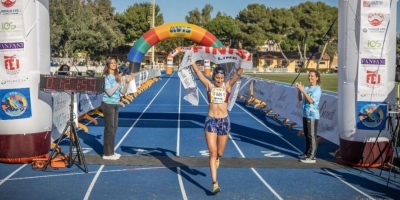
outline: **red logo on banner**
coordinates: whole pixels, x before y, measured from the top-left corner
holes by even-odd
[[[1,3],[3,6],[8,8],[13,6],[16,2],[16,0],[1,0]]]
[[[373,26],[378,26],[383,22],[384,18],[384,14],[377,12],[372,12],[368,15],[368,19],[369,23]]]
[[[372,87],[372,86],[376,85],[374,86],[379,86],[379,85],[381,81],[381,75],[377,73],[379,72],[377,71],[371,71],[367,70],[366,81],[367,85]]]
[[[10,74],[17,74],[19,71],[20,70],[19,59],[17,59],[15,55],[11,56],[4,56],[4,65],[7,73]]]

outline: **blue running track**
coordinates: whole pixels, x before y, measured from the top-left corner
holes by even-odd
[[[192,106],[183,99],[184,91],[176,73],[169,75],[163,74],[162,79],[143,92],[125,107],[120,107],[119,124],[116,139],[116,152],[123,155],[118,161],[106,161],[101,159],[103,138],[103,121],[101,117],[97,118],[99,124],[95,125],[89,121],[81,121],[89,127],[88,134],[79,129],[79,136],[89,173],[85,173],[79,164],[68,168],[55,169],[51,167],[44,171],[32,169],[31,164],[0,164],[0,200],[27,199],[31,200],[42,199],[163,199],[200,199],[264,199],[400,199],[400,173],[392,171],[390,175],[387,169],[354,168],[337,164],[333,154],[339,147],[325,140],[319,144],[316,164],[301,164],[296,157],[305,147],[304,137],[297,137],[297,130],[290,130],[268,116],[238,100],[230,113],[232,130],[218,173],[218,179],[222,192],[216,196],[211,195],[211,180],[208,165],[208,154],[203,131],[203,124],[208,107],[205,97],[205,89],[200,83],[200,101],[198,106]],[[69,138],[61,143],[62,148],[68,153]]]

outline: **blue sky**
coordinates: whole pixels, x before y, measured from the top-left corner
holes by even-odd
[[[214,17],[218,11],[223,12],[230,16],[235,17],[242,10],[246,8],[248,4],[256,3],[260,4],[264,4],[268,7],[286,7],[286,8],[297,5],[302,2],[306,2],[306,0],[240,0],[155,0],[155,3],[160,6],[165,22],[178,22],[185,21],[185,17],[190,10],[197,8],[200,10],[204,7],[205,4],[211,4],[214,8],[212,15]],[[111,0],[113,7],[115,7],[117,12],[123,12],[129,5],[133,5],[134,3],[151,2],[153,0]],[[337,7],[339,1],[335,0],[324,0],[325,3]],[[316,2],[318,0],[311,0]]]
[[[164,19],[164,22],[181,22],[185,21],[185,17],[190,10],[197,8],[200,10],[204,7],[205,4],[211,4],[214,8],[212,15],[213,18],[219,10],[231,16],[234,17],[249,4],[254,3],[264,4],[268,7],[277,8],[283,7],[288,8],[292,6],[298,5],[299,3],[306,2],[306,0],[247,0],[243,1],[237,0],[155,0],[155,3],[160,6]],[[111,0],[113,7],[115,7],[117,12],[122,13],[129,6],[135,4],[133,3],[151,2],[151,0]],[[397,8],[398,11],[397,16],[397,29],[400,33],[400,3],[398,3]],[[337,7],[338,5],[338,0],[321,0],[329,5]],[[314,2],[319,0],[310,0]]]

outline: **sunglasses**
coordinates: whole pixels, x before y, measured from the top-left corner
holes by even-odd
[[[214,72],[217,74],[224,74],[225,76],[225,71],[221,69],[217,70]]]

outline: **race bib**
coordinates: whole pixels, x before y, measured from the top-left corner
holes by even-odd
[[[211,103],[224,103],[225,101],[226,96],[226,92],[225,88],[212,88],[211,93]]]

